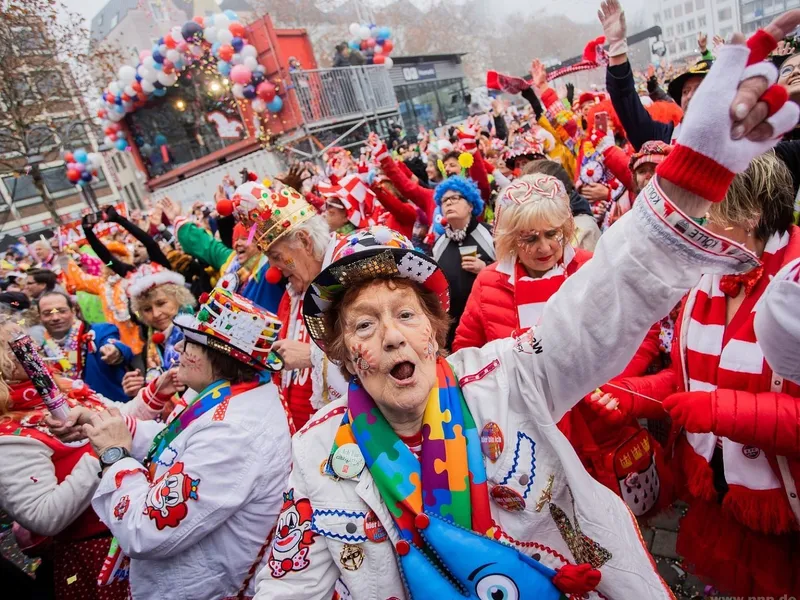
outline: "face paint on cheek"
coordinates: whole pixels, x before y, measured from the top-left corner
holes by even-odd
[[[190,356],[185,353],[180,357],[180,364],[186,368],[192,370],[199,370],[199,361],[197,357]]]
[[[371,368],[372,364],[371,356],[368,350],[365,349],[362,344],[358,343],[351,348],[351,359],[354,363],[357,370],[363,373],[368,372]]]
[[[287,270],[294,270],[296,266],[296,265],[295,261],[291,258],[287,258],[284,263]]]
[[[424,335],[427,339],[427,344],[425,349],[424,356],[427,359],[435,359],[436,353],[435,341],[432,333],[432,329],[429,323],[426,327]]]

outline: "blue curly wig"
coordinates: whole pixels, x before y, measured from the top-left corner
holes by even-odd
[[[437,206],[441,208],[441,201],[444,194],[449,191],[455,191],[461,194],[468,202],[472,207],[472,215],[476,217],[480,215],[484,209],[484,203],[481,197],[479,189],[473,181],[462,176],[452,176],[439,183],[435,189],[434,198]]]

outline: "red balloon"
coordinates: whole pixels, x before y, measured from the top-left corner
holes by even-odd
[[[67,172],[67,177],[69,181],[73,183],[77,183],[80,180],[81,176],[80,172],[75,169],[68,169]]]
[[[220,59],[226,61],[230,61],[233,57],[235,53],[234,48],[230,45],[226,44],[219,47],[218,54]]]
[[[110,104],[113,104],[115,101],[115,96],[109,92],[110,93],[107,93],[105,97],[106,101]]]
[[[74,160],[74,156],[72,152],[66,152],[64,155],[64,160],[66,163],[70,163],[75,162]]]
[[[123,93],[121,96],[122,101],[124,102],[128,102],[132,99],[130,97],[127,93]]]
[[[194,22],[198,24],[202,27],[204,27],[204,18],[201,16],[195,16],[193,19]]]
[[[106,110],[101,108],[102,109],[98,109],[97,113],[97,117],[101,119],[103,119],[107,116],[107,112]]]
[[[164,42],[167,47],[167,48],[172,49],[176,48],[177,44],[177,42],[172,38],[171,34],[169,34],[164,37]]]
[[[362,40],[360,44],[360,48],[361,50],[365,50],[368,48],[367,44],[367,40]]]
[[[229,25],[229,29],[230,33],[234,35],[234,37],[238,37],[243,38],[246,32],[245,27],[239,22],[231,22]]]
[[[114,132],[118,132],[121,128],[121,126],[119,122],[112,122],[109,126],[112,130]]]
[[[375,54],[373,58],[374,65],[375,64],[384,64],[386,59],[386,56],[382,54]]]
[[[143,93],[143,90],[140,82],[136,81],[131,84],[132,89],[139,94]]]
[[[221,216],[225,217],[230,216],[233,212],[234,207],[232,201],[226,198],[218,201],[216,207],[217,211]]]
[[[376,44],[376,42],[375,38],[369,38],[366,40],[366,44],[368,48],[374,48]]]
[[[276,89],[275,85],[268,81],[264,81],[257,86],[256,91],[259,98],[268,103],[274,99],[276,95]]]
[[[173,64],[169,61],[168,60],[164,60],[162,67],[163,72],[167,74],[170,74],[174,72],[175,68]]]
[[[390,39],[386,39],[383,44],[383,54],[387,55],[392,51],[393,47],[393,43]]]

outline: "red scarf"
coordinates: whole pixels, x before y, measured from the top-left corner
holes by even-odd
[[[544,307],[548,299],[557,292],[568,276],[575,272],[578,263],[574,263],[575,251],[571,246],[566,245],[561,262],[555,266],[543,276],[539,278],[531,278],[519,260],[515,262],[514,283],[514,298],[517,311],[519,331],[526,330],[536,325],[543,314]]]

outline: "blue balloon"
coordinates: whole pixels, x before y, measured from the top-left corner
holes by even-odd
[[[217,64],[217,68],[218,72],[224,76],[229,76],[231,69],[231,64],[225,61],[219,61]]]
[[[167,139],[165,135],[158,133],[154,138],[154,143],[159,147],[167,144]]]
[[[155,89],[153,93],[156,97],[162,97],[166,95],[167,91],[168,90],[162,88],[158,89]]]
[[[239,20],[238,16],[235,11],[234,11],[230,9],[226,9],[223,14],[228,17],[229,20],[233,21],[237,21]]]
[[[155,51],[152,53],[152,57],[155,62],[159,64],[162,63],[165,59],[165,57],[161,55],[160,51]]]
[[[277,113],[281,111],[283,106],[283,102],[280,96],[275,96],[275,98],[267,104],[267,109],[273,113]]]
[[[202,40],[203,36],[203,28],[197,23],[193,21],[188,21],[181,27],[181,35],[187,42],[196,43]]]
[[[204,17],[204,23],[206,28],[211,27],[214,25],[215,18],[213,14],[208,16]]]
[[[115,111],[120,114],[124,114],[125,113],[125,109],[122,105],[118,105],[114,107],[114,109]]]
[[[240,52],[244,45],[244,41],[239,37],[234,37],[231,43],[232,46],[235,52]]]
[[[73,154],[75,161],[76,162],[85,164],[88,160],[88,156],[87,152],[83,149],[77,149]]]
[[[81,179],[81,180],[78,181],[78,185],[81,187],[85,187],[87,184],[87,182]]]
[[[120,106],[122,105],[122,101],[121,96],[116,96],[114,101],[116,105]]]
[[[353,40],[349,42],[349,45],[352,50],[360,50],[360,42],[358,41]]]
[[[222,44],[219,42],[214,42],[211,47],[211,51],[214,56],[218,56],[218,51]]]
[[[152,85],[158,90],[162,89],[164,86],[160,82],[157,81],[152,83]]]
[[[384,44],[385,40],[384,38],[380,37],[378,38],[376,38],[376,44],[377,46],[381,46]]]
[[[389,27],[384,26],[379,29],[379,36],[384,39],[389,39],[391,36],[391,31]]]
[[[120,139],[126,139],[127,135],[125,131],[123,130],[121,130],[117,132],[117,138]]]
[[[265,79],[265,74],[262,72],[258,70],[254,70],[253,72],[252,70],[252,82],[255,87]]]
[[[116,150],[123,151],[128,147],[128,144],[126,140],[122,139],[118,139],[115,143]]]
[[[138,82],[140,82],[144,79],[137,73],[135,76],[135,80]]]
[[[252,99],[256,97],[256,91],[255,87],[251,84],[249,84],[244,87],[243,92],[244,97],[248,99]]]
[[[91,181],[92,179],[92,173],[89,171],[84,170],[81,174],[81,180],[87,182],[87,183]]]
[[[161,71],[163,68],[163,64],[161,63],[156,62],[153,66],[154,70]]]

